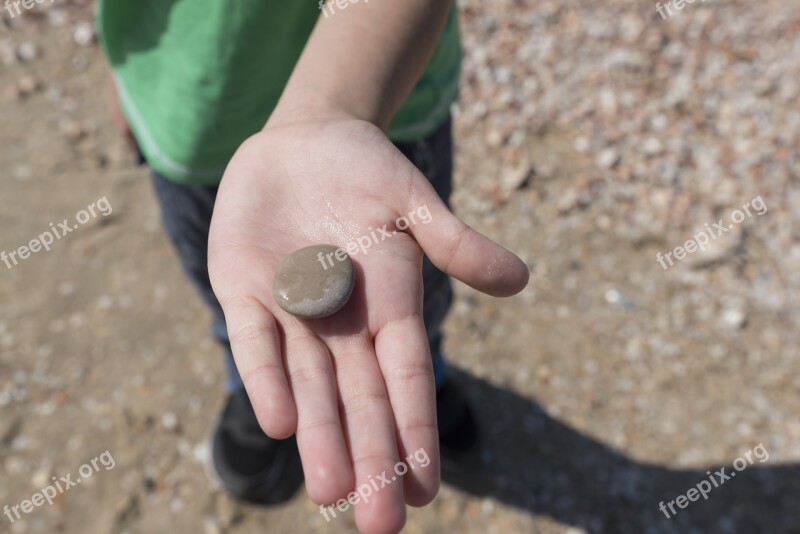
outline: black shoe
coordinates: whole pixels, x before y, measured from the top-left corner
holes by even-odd
[[[443,460],[452,460],[458,462],[464,461],[477,453],[479,442],[479,430],[470,406],[457,386],[452,381],[446,381],[442,387],[437,391],[437,417],[439,434],[440,452]]]
[[[276,504],[289,500],[299,488],[303,480],[302,469],[295,439],[276,440],[266,436],[260,427],[246,392],[242,389],[229,395],[227,402],[212,438],[209,467],[212,471],[211,475],[229,492],[240,499],[261,504]]]

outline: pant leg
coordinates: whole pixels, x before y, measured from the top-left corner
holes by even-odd
[[[224,348],[226,355],[227,377],[226,386],[229,391],[235,391],[243,386],[234,362],[222,309],[212,289],[207,268],[208,238],[212,214],[218,187],[184,185],[173,182],[153,171],[152,180],[155,192],[160,205],[162,218],[165,229],[177,252],[184,272],[191,281],[211,310],[213,319],[212,328],[214,337]]]
[[[429,180],[442,200],[449,206],[449,199],[452,189],[453,153],[451,120],[449,118],[440,128],[430,136],[418,142],[395,144],[401,151]],[[432,356],[436,386],[441,388],[446,376],[446,364],[441,350],[442,340],[442,325],[452,303],[453,294],[449,276],[436,268],[425,255],[423,262],[423,278],[424,290],[423,317]]]

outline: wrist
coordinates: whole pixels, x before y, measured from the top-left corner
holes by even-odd
[[[266,123],[264,129],[300,122],[339,120],[359,120],[372,123],[385,130],[380,118],[362,109],[343,98],[338,98],[328,95],[311,94],[307,92],[300,94],[292,92],[281,97],[280,101]]]

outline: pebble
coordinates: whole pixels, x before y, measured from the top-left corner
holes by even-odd
[[[598,166],[604,169],[610,169],[614,167],[618,162],[620,157],[617,151],[612,148],[607,148],[600,152],[597,158],[597,162]]]
[[[64,118],[59,121],[59,130],[67,139],[74,142],[79,140],[84,134],[80,124],[75,120]]]
[[[355,273],[352,262],[343,249],[330,245],[314,245],[296,251],[285,258],[276,272],[273,283],[273,296],[280,307],[289,313],[299,317],[318,318],[329,316],[343,307],[350,297],[355,283]],[[332,255],[341,250],[340,257]]]
[[[175,431],[178,427],[178,421],[177,417],[173,412],[167,412],[162,415],[161,423],[164,428],[169,431]]]
[[[725,326],[732,330],[740,330],[745,326],[747,319],[745,311],[738,308],[731,308],[724,311],[722,315],[722,321]]]
[[[221,534],[222,531],[219,525],[215,519],[208,518],[204,520],[204,532],[207,534]]]
[[[63,26],[68,20],[68,15],[66,11],[62,9],[54,8],[47,11],[47,19],[50,25],[57,27]]]
[[[45,486],[50,480],[50,467],[42,467],[34,473],[31,479],[32,487],[36,488],[40,488]]]
[[[22,96],[27,96],[37,91],[41,86],[40,82],[34,78],[30,76],[23,76],[17,84],[19,91]]]
[[[526,162],[515,167],[504,170],[500,178],[501,188],[506,195],[506,196],[525,186],[534,173],[534,169],[530,164]]]
[[[39,51],[37,46],[30,42],[24,42],[19,45],[17,49],[17,57],[23,62],[29,62],[37,59],[39,55]]]
[[[75,28],[73,34],[73,39],[75,43],[81,46],[89,46],[95,41],[95,32],[91,23],[87,22],[80,22]]]

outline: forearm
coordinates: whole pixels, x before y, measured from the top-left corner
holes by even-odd
[[[321,16],[267,125],[312,117],[345,117],[361,119],[375,124],[386,130],[392,117],[406,99],[431,57],[444,28],[452,4],[451,0],[375,0],[350,4],[345,12],[337,10],[335,0],[328,8],[329,16]]]

